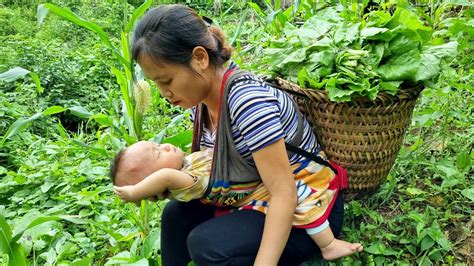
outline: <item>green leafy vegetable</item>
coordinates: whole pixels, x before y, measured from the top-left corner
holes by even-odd
[[[432,35],[432,29],[425,26],[417,14],[400,6],[392,15],[386,11],[372,11],[357,21],[350,20],[344,17],[337,7],[329,7],[318,12],[299,27],[287,23],[282,38],[270,41],[264,52],[264,66],[268,68],[271,75],[281,76],[304,87],[316,89],[325,89],[328,93],[330,99],[337,102],[351,101],[354,97],[367,97],[374,100],[379,92],[385,92],[394,95],[406,84],[411,87],[417,83],[430,82],[437,78],[440,72],[443,59],[455,56],[457,49],[457,42],[435,45],[429,42]]]

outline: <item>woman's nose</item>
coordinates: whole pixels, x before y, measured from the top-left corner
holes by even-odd
[[[173,95],[171,91],[172,90],[166,89],[160,86],[156,83],[156,85],[159,91],[160,91],[160,95],[162,95],[164,97],[169,98]]]

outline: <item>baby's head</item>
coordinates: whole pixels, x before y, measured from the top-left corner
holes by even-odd
[[[159,144],[148,141],[140,141],[127,148],[121,150],[116,156],[112,162],[110,168],[110,174],[113,184],[117,186],[133,185],[138,183],[146,177],[154,172],[164,168],[181,169],[183,164],[184,156],[184,152],[178,148],[170,144]]]

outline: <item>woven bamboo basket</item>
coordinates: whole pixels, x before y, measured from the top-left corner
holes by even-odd
[[[328,97],[327,92],[323,90],[304,89],[295,84],[280,78],[269,81],[274,85],[276,85],[294,97],[301,111],[305,114],[317,136],[327,157],[348,170],[349,187],[345,194],[350,198],[377,189],[386,178],[395,161],[403,140],[407,128],[410,124],[413,110],[417,99],[423,87],[403,89],[395,96],[384,93],[380,93],[374,101],[367,98],[356,98],[350,102],[340,103],[331,102]]]

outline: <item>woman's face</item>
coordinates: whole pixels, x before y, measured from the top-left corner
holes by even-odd
[[[158,87],[162,96],[167,98],[171,104],[182,107],[187,109],[197,105],[201,102],[209,95],[210,87],[204,76],[200,76],[196,73],[190,67],[179,64],[167,63],[154,59],[150,55],[142,54],[139,58],[138,62],[145,76],[149,79],[153,80]],[[193,67],[193,59],[190,65]],[[199,71],[199,67],[196,71],[200,74]]]

